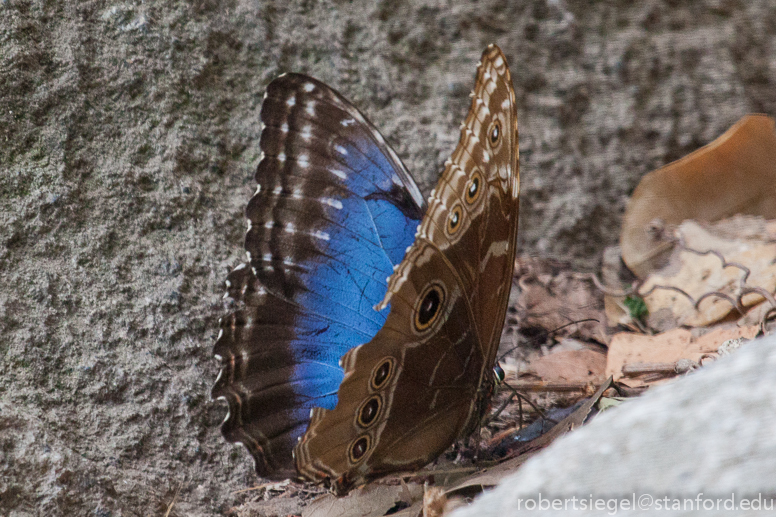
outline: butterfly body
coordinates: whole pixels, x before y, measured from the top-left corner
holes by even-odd
[[[461,139],[432,194],[417,232],[412,218],[423,208],[414,196],[412,179],[380,185],[373,193],[360,192],[362,201],[383,203],[380,208],[402,215],[405,225],[393,224],[399,235],[384,240],[395,244],[393,254],[384,252],[389,261],[397,259],[395,250],[407,241],[407,227],[415,232],[401,262],[391,267],[391,278],[376,278],[387,269],[361,264],[363,295],[357,300],[341,300],[342,306],[365,319],[362,334],[353,334],[350,340],[320,351],[321,355],[341,354],[342,378],[332,392],[330,381],[325,388],[328,404],[313,404],[306,429],[293,449],[295,471],[303,477],[328,484],[337,493],[345,493],[352,487],[388,473],[422,467],[443,452],[453,441],[474,431],[486,409],[493,381],[492,374],[510,289],[517,231],[519,187],[516,110],[510,75],[502,52],[493,45],[486,50],[480,64],[470,112],[461,128]],[[261,390],[283,389],[287,373],[299,356],[282,348],[279,335],[273,365],[258,377],[271,378],[277,384],[262,385]],[[255,355],[266,355],[267,347],[242,338],[231,337],[222,348],[233,355],[240,346]],[[236,410],[245,396],[244,381],[234,375],[222,381],[219,393],[234,394]],[[268,236],[252,236],[252,226],[245,245],[252,257],[266,249]],[[306,301],[280,282],[271,287],[297,303]],[[247,426],[242,423],[226,438],[246,442]],[[334,290],[342,276],[331,275],[319,281]],[[330,317],[335,326],[344,313],[320,311],[320,317]],[[257,443],[262,459],[273,443]],[[344,145],[334,137],[328,137],[328,149]],[[361,254],[370,260],[381,254],[378,248]],[[273,152],[279,155],[278,134],[273,134]],[[264,216],[252,216],[252,201],[248,210],[250,220],[264,221]],[[276,209],[263,208],[266,202],[255,201],[258,212]],[[263,278],[256,289],[270,289]],[[240,324],[228,326],[238,336]],[[280,334],[298,332],[282,327]],[[275,422],[264,422],[263,427],[270,429]],[[344,232],[356,231],[348,223]],[[363,306],[369,301],[372,314]],[[342,245],[342,255],[351,251]]]

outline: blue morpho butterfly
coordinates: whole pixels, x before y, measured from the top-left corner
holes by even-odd
[[[470,111],[461,129],[461,139],[426,206],[408,171],[371,123],[341,95],[315,79],[299,74],[282,75],[268,86],[262,110],[261,158],[256,175],[259,186],[245,211],[250,225],[244,242],[249,261],[230,272],[226,287],[237,308],[221,320],[221,331],[214,350],[222,369],[211,394],[226,400],[230,409],[221,430],[228,441],[243,443],[253,456],[258,474],[270,478],[303,478],[324,483],[340,494],[359,484],[392,472],[419,468],[443,452],[453,441],[474,431],[487,407],[493,381],[492,374],[511,283],[517,230],[519,185],[515,96],[505,58],[493,44],[482,54]]]

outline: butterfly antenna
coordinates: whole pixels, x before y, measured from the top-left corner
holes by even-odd
[[[518,398],[520,427],[522,428],[523,417],[522,412],[522,400],[529,404],[541,418],[552,423],[556,423],[558,422],[546,416],[545,412],[531,401],[527,395],[518,391],[512,386],[507,383],[503,383],[512,393],[499,407],[496,411],[483,420],[482,426],[487,425],[496,419],[500,414],[511,402],[516,397]]]
[[[547,332],[547,334],[544,338],[548,337],[570,326],[586,322],[596,322],[600,323],[600,320],[593,318],[587,318],[585,319],[577,320],[573,321]],[[512,347],[498,357],[497,363],[501,361],[510,353],[518,348],[523,345],[518,344]],[[529,340],[529,344],[533,341],[538,342],[540,338],[536,337]]]

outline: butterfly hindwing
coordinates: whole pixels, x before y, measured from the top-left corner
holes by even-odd
[[[474,430],[487,406],[493,381],[491,376],[507,306],[513,268],[518,219],[518,195],[519,191],[517,115],[511,79],[504,56],[496,46],[489,47],[483,55],[469,113],[462,128],[460,141],[444,170],[410,249],[389,281],[388,290],[377,309],[391,308],[384,325],[371,341],[347,352],[342,361],[345,372],[335,409],[315,409],[307,432],[295,450],[297,469],[306,477],[329,484],[338,493],[387,473],[421,467],[443,452],[455,439]]]
[[[245,212],[250,225],[245,240],[248,262],[237,267],[227,278],[228,294],[237,309],[220,320],[221,331],[213,352],[221,360],[221,371],[211,394],[226,399],[230,410],[221,429],[228,441],[244,443],[254,457],[258,474],[275,479],[295,476],[291,449],[307,427],[312,407],[334,408],[343,373],[338,360],[350,349],[371,339],[384,323],[388,311],[377,312],[374,307],[386,293],[386,280],[409,246],[425,206],[412,177],[374,127],[348,101],[326,85],[304,75],[287,74],[269,84],[262,108],[261,159],[255,176],[259,185]]]

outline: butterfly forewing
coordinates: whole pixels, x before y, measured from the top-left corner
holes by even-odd
[[[307,427],[312,407],[334,408],[343,374],[338,361],[348,350],[371,339],[384,323],[388,311],[378,312],[372,307],[386,295],[386,279],[411,243],[424,207],[419,191],[400,160],[358,110],[326,85],[304,75],[288,74],[270,83],[261,112],[263,127],[260,144],[263,155],[256,172],[258,187],[245,212],[250,225],[244,241],[249,260],[236,268],[227,279],[228,294],[237,309],[220,320],[221,331],[213,352],[221,360],[221,371],[211,394],[226,399],[230,409],[221,429],[228,441],[243,443],[253,455],[258,473],[269,478],[295,477],[292,448]]]
[[[308,478],[330,484],[336,493],[344,493],[352,486],[388,473],[422,466],[444,451],[455,439],[472,431],[482,416],[490,392],[491,374],[506,310],[515,253],[519,189],[516,106],[511,80],[503,53],[493,45],[484,52],[478,71],[471,107],[461,131],[461,139],[430,198],[428,210],[403,261],[390,278],[386,295],[376,309],[391,306],[385,324],[370,342],[347,352],[342,361],[345,373],[335,410],[319,411],[295,451],[298,471]]]

